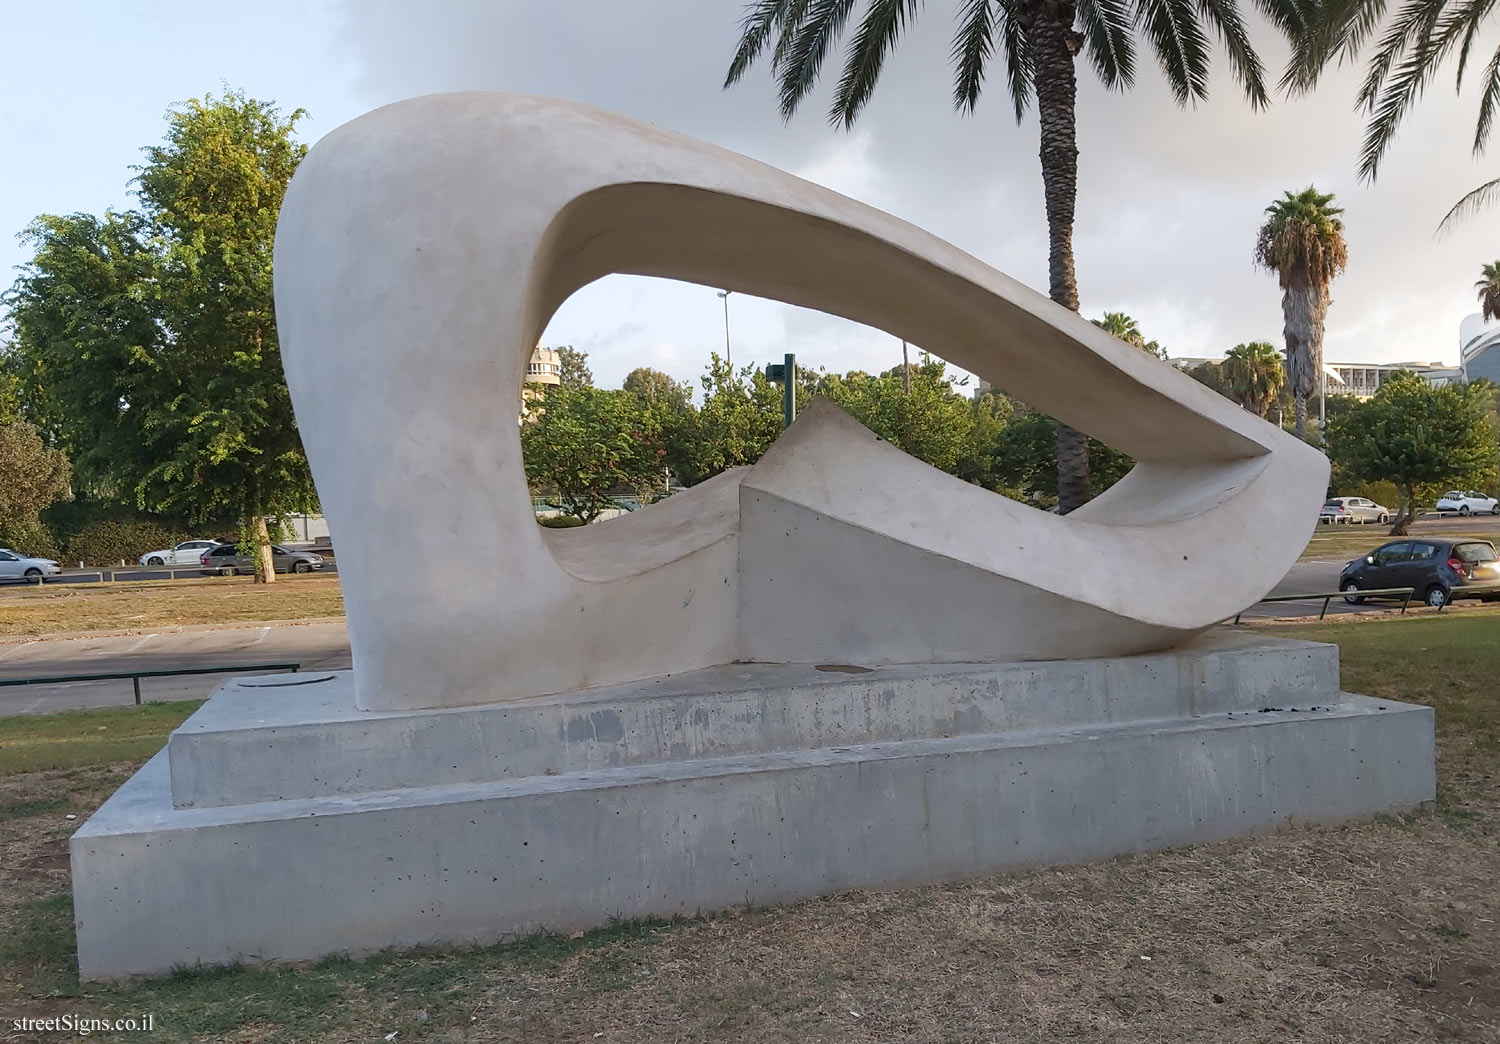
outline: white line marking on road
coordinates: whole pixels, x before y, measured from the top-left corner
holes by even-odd
[[[143,637],[129,648],[126,652],[134,652],[159,635],[160,634],[154,633]]]
[[[263,642],[270,630],[270,626],[262,627],[260,635],[253,644],[257,645]]]

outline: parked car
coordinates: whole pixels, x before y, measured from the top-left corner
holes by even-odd
[[[143,566],[188,565],[199,564],[202,556],[205,552],[219,545],[217,541],[197,539],[182,542],[171,549],[150,551],[140,556],[138,563]]]
[[[1386,523],[1391,516],[1389,509],[1365,498],[1355,497],[1335,497],[1327,500],[1320,511],[1319,522],[1323,524],[1345,524]]]
[[[10,549],[0,549],[0,579],[23,579],[31,582],[40,583],[43,577],[60,574],[61,568],[58,562],[51,560],[24,556]]]
[[[1359,591],[1408,587],[1414,588],[1415,596],[1434,608],[1440,608],[1456,598],[1477,598],[1488,601],[1500,597],[1500,559],[1492,542],[1476,540],[1424,539],[1394,540],[1345,565],[1338,584],[1348,603],[1358,604],[1366,600]]]
[[[1455,513],[1462,516],[1481,513],[1500,515],[1500,501],[1476,491],[1450,491],[1444,493],[1435,506],[1438,513]]]
[[[240,553],[236,544],[223,544],[203,553],[200,558],[200,572],[206,575],[234,576],[240,574],[250,574],[254,572],[254,564],[252,556]],[[303,551],[294,551],[272,544],[273,569],[277,572],[289,572],[302,573],[321,570],[325,560],[319,554]]]

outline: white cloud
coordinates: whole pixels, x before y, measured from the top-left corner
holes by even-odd
[[[1374,187],[1359,185],[1354,174],[1361,124],[1351,105],[1359,69],[1339,70],[1315,95],[1252,113],[1224,69],[1216,69],[1210,102],[1185,111],[1176,108],[1149,56],[1141,55],[1135,91],[1109,95],[1080,64],[1080,187],[1075,246],[1084,313],[1125,310],[1176,355],[1206,355],[1250,339],[1280,340],[1279,291],[1274,278],[1251,267],[1251,252],[1264,207],[1282,191],[1315,182],[1345,205],[1351,265],[1335,285],[1326,352],[1338,360],[1455,359],[1459,320],[1474,310],[1471,286],[1481,262],[1494,259],[1495,214],[1483,215],[1446,240],[1434,240],[1433,229],[1453,200],[1494,172],[1468,155],[1475,101],[1437,90],[1421,102]],[[1017,126],[997,76],[975,116],[960,117],[949,103],[949,5],[931,5],[891,61],[873,102],[852,135],[830,128],[821,118],[832,73],[794,121],[781,124],[767,70],[758,66],[734,90],[719,89],[737,33],[740,5],[687,0],[483,2],[479,0],[345,0],[339,40],[359,70],[354,83],[371,106],[411,94],[466,88],[514,89],[568,97],[647,119],[771,162],[920,224],[1030,285],[1046,290],[1046,238],[1034,119]],[[609,381],[643,362],[694,379],[710,349],[722,349],[723,306],[711,289],[613,276],[575,294],[549,326],[548,339],[593,347],[596,377]],[[736,360],[777,358],[790,347],[808,365],[879,370],[899,356],[899,342],[857,324],[737,295],[730,301]]]

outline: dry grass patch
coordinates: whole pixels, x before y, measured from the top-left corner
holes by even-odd
[[[684,922],[625,924],[574,938],[546,936],[465,952],[417,952],[269,970],[236,969],[119,987],[80,986],[74,977],[63,843],[77,821],[123,777],[127,765],[0,777],[0,1014],[85,1011],[116,1015],[155,1012],[158,1040],[378,1041],[589,1042],[751,1041],[756,1042],[1252,1042],[1500,1041],[1500,749],[1500,616],[1455,616],[1283,629],[1289,634],[1340,640],[1349,688],[1431,702],[1439,718],[1441,796],[1438,813],[1387,818],[1335,830],[1304,830],[1070,868],[1037,870],[901,892],[853,894]]]
[[[281,576],[275,584],[256,585],[251,578],[206,578],[194,580],[122,582],[110,584],[18,586],[0,588],[0,636],[33,636],[106,630],[132,630],[203,624],[225,624],[342,616],[344,611],[338,576]]]

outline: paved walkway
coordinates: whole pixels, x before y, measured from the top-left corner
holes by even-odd
[[[303,670],[348,668],[350,660],[345,620],[341,618],[324,622],[282,625],[252,625],[171,632],[50,639],[17,639],[0,641],[0,679],[133,670],[158,670],[264,662],[297,662]],[[0,687],[0,715],[48,712],[71,708],[117,706],[134,702],[129,679],[111,681]],[[204,698],[227,679],[222,675],[187,676],[142,680],[143,700],[168,700]]]

